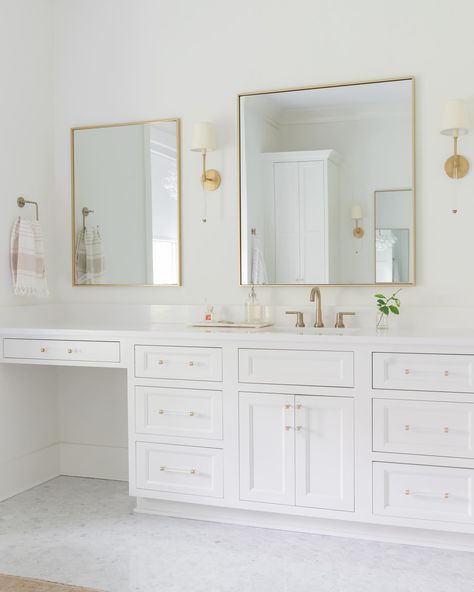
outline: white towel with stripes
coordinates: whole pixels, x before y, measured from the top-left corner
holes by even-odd
[[[76,264],[76,280],[77,284],[94,284],[99,283],[104,274],[104,260],[102,240],[98,226],[91,228],[81,228],[78,233],[76,244],[76,252],[75,256]]]
[[[11,234],[10,255],[11,272],[14,294],[18,296],[26,296],[45,297],[49,295],[45,269],[44,250],[44,240],[42,230],[39,222],[35,220],[26,219],[19,217],[13,225]]]

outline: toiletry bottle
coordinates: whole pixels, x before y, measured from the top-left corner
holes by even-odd
[[[251,291],[246,302],[246,323],[258,323],[262,322],[262,307],[258,300],[253,285]]]
[[[210,305],[207,305],[207,309],[205,315],[205,321],[213,321],[214,319],[214,313],[213,311],[214,307]]]

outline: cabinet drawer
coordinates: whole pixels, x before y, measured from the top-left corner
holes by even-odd
[[[138,442],[136,446],[137,476],[137,488],[145,490],[160,491],[212,497],[223,497],[223,454],[222,450],[206,448],[146,443]]]
[[[243,383],[254,383],[300,385],[330,386],[339,387],[353,387],[354,383],[353,358],[353,352],[257,349],[239,349],[239,381]]]
[[[178,346],[135,346],[135,377],[194,380],[217,381],[222,381],[222,352],[220,348],[183,347]]]
[[[474,469],[453,468],[447,467],[374,462],[373,466],[374,514],[380,516],[400,517],[436,521],[473,523],[473,499]]]
[[[150,387],[136,387],[135,395],[136,432],[143,434],[168,435],[199,438],[222,439],[222,391]]]
[[[474,404],[468,403],[373,399],[373,445],[374,451],[457,457],[474,458],[473,440],[474,432],[473,426]]]
[[[70,361],[95,362],[107,362],[116,363],[120,362],[120,342],[96,341],[60,340],[20,339],[4,338],[4,358],[20,359]]]
[[[444,392],[474,392],[473,372],[474,368],[474,355],[436,354],[385,353],[373,353],[373,389],[402,390],[437,391]]]

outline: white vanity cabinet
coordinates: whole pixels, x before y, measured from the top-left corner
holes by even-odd
[[[240,474],[240,498],[246,500],[327,509],[354,511],[354,454],[353,431],[353,399],[340,397],[284,395],[269,393],[239,393]]]

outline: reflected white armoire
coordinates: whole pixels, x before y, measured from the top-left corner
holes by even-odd
[[[265,258],[268,274],[272,284],[292,284],[333,283],[338,274],[338,248],[337,241],[339,221],[338,176],[338,169],[341,159],[334,150],[318,150],[314,151],[269,152],[261,154],[264,160],[265,221]]]

